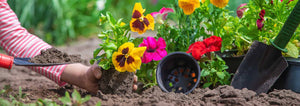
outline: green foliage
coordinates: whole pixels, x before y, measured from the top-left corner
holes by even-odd
[[[19,87],[19,91],[18,94],[14,95],[8,95],[11,91],[12,93],[12,87],[11,89],[10,85],[6,85],[5,84],[4,89],[1,90],[0,95],[0,96],[9,97],[11,102],[8,101],[4,99],[0,98],[0,104],[3,105],[17,105],[19,106],[26,105],[22,102],[25,100],[23,100],[26,96],[26,94],[22,93],[22,89],[23,88]]]
[[[5,88],[0,91],[0,96],[7,97],[11,98],[10,99],[10,101],[6,100],[2,98],[0,98],[0,106],[12,106],[10,105],[19,106],[59,106],[56,102],[48,99],[39,99],[34,103],[25,104],[23,99],[25,99],[26,95],[27,94],[22,93],[22,89],[23,88],[19,87],[19,91],[18,94],[14,95],[9,95],[7,94],[13,91],[9,85],[5,85],[4,87]],[[91,96],[90,95],[84,96],[86,97],[81,97],[80,93],[76,90],[74,90],[74,92],[72,94],[72,99],[70,96],[68,92],[66,90],[65,95],[65,96],[58,99],[63,103],[64,106],[79,106],[86,102],[90,100]],[[95,105],[97,106],[101,106],[101,101],[100,101]]]
[[[122,44],[133,40],[130,36],[129,29],[130,29],[128,24],[126,25],[122,25],[122,19],[117,20],[112,16],[110,12],[107,12],[105,15],[101,14],[100,19],[100,25],[109,25],[109,29],[107,30],[103,30],[99,35],[98,37],[103,40],[101,44],[99,44],[100,48],[98,48],[94,51],[93,55],[93,59],[91,59],[89,63],[94,64],[94,62],[99,62],[98,65],[104,69],[107,70],[111,68],[112,64],[112,55],[116,50],[117,52],[118,47],[122,45]],[[99,56],[98,56],[101,51],[104,51],[104,53]]]
[[[156,69],[159,62],[160,61],[152,61],[146,64],[142,64],[141,66],[141,69],[136,72],[136,74],[138,77],[139,81],[140,81],[145,84],[143,87],[146,88],[152,87],[156,85],[157,85],[156,76]]]
[[[206,38],[210,37],[212,35],[218,36],[222,36],[225,32],[224,28],[223,28],[227,22],[227,18],[230,17],[229,12],[228,10],[215,7],[207,0],[205,3],[201,3],[200,7],[195,10],[193,14],[189,15],[185,15],[182,10],[178,5],[176,2],[172,7],[174,8],[175,14],[171,13],[170,12],[170,16],[175,15],[177,22],[176,20],[176,25],[171,25],[167,23],[162,24],[164,25],[159,25],[157,31],[157,36],[166,39],[167,49],[168,52],[181,51],[187,51],[188,47],[193,43],[197,41],[201,41]]]
[[[10,6],[17,15],[23,27],[27,29],[32,33],[33,33],[41,38],[45,41],[49,43],[58,45],[65,44],[65,42],[74,39],[80,35],[89,35],[97,32],[98,12],[96,8],[96,0],[41,0],[43,1],[37,0],[7,0]]]
[[[226,25],[230,22],[228,18],[233,18],[233,16],[229,15],[230,11],[226,9],[222,8],[218,8],[211,4],[209,0],[206,0],[206,2],[200,4],[200,7],[195,10],[191,15],[185,15],[182,9],[178,7],[177,3],[172,6],[175,12],[176,13],[169,13],[177,18],[175,20],[175,25],[172,25],[165,22],[164,24],[156,24],[158,28],[157,31],[157,36],[166,39],[166,43],[167,47],[166,49],[169,53],[177,51],[183,51],[183,52],[187,51],[190,45],[198,41],[203,41],[203,39],[207,38],[213,35],[221,37],[224,39],[226,39],[222,37],[226,34]],[[199,63],[201,68],[201,83],[203,87],[216,87],[219,85],[226,85],[230,84],[230,80],[231,76],[226,70],[228,67],[222,59],[212,52],[208,54],[203,56],[202,57]],[[228,42],[222,42],[222,45],[226,43]]]
[[[291,12],[298,0],[295,0],[289,3],[288,4],[288,0],[284,0],[283,2],[280,2],[280,0],[274,0],[273,4],[270,3],[269,0],[250,0],[248,4],[243,7],[248,8],[244,13],[243,17],[240,19],[236,17],[230,17],[228,18],[229,22],[225,26],[226,32],[223,36],[222,34],[223,42],[223,51],[226,50],[238,50],[238,55],[242,55],[245,54],[251,45],[254,40],[259,41],[268,44],[270,39],[274,39],[278,34],[282,27],[285,21]],[[263,23],[264,25],[262,29],[263,30],[258,30],[256,21],[260,18],[259,14],[262,9],[266,10],[265,11],[265,14]],[[289,41],[292,42],[296,39],[299,39],[298,35],[300,34],[300,28],[298,28],[294,34],[294,37]],[[286,57],[287,56],[290,56],[289,57],[293,55],[295,58],[295,54],[299,54],[299,50],[294,51],[290,50],[289,52],[294,52],[292,53],[287,53]],[[297,44],[291,43],[290,43],[287,48],[291,48],[292,47],[297,46]]]
[[[56,102],[48,99],[43,99],[45,100],[41,99],[37,99],[39,100],[35,103],[32,103],[33,106],[59,106]]]
[[[13,90],[10,85],[6,85],[3,87],[5,88],[0,91],[0,96],[8,97],[9,92],[13,92],[11,91]]]
[[[83,104],[85,102],[91,99],[89,98],[92,96],[88,95],[85,97],[83,99],[77,90],[73,90],[75,91],[72,93],[72,99],[67,91],[65,94],[65,97],[62,97],[58,99],[65,105],[72,106],[70,105],[75,106],[79,106]]]
[[[225,70],[229,68],[228,67],[225,63],[225,61],[217,55],[213,55],[212,54],[211,59],[215,61],[206,61],[200,62],[200,67],[202,68],[201,73],[201,79],[200,84],[204,84],[203,85],[204,88],[209,87],[214,88],[220,85],[229,85],[231,81],[230,82],[231,75]]]

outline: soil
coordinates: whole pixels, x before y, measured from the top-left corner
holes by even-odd
[[[300,94],[294,92],[289,90],[275,90],[266,94],[264,93],[258,95],[254,92],[250,90],[245,89],[239,90],[240,89],[235,89],[231,86],[220,86],[214,89],[209,89],[197,88],[193,91],[187,95],[180,93],[166,93],[162,91],[158,86],[154,86],[154,87],[146,89],[143,92],[139,93],[132,92],[131,90],[127,91],[122,91],[122,89],[118,89],[109,91],[102,90],[102,92],[99,91],[97,95],[93,95],[89,101],[83,104],[88,106],[97,104],[100,100],[102,105],[147,105],[160,105],[164,106],[183,105],[206,105],[210,106],[219,105],[244,105],[248,106],[256,105],[260,106],[273,105],[300,105]],[[19,87],[21,87],[23,91],[27,96],[21,100],[26,103],[30,103],[35,102],[39,99],[49,99],[61,104],[58,99],[59,97],[63,97],[66,91],[72,93],[75,89],[80,92],[83,96],[87,95],[91,95],[83,89],[70,85],[60,87],[52,81],[43,76],[24,67],[18,66],[14,66],[11,70],[0,68],[0,90],[2,90],[6,85],[10,85],[12,90],[12,91],[7,94],[14,95],[18,94]],[[97,48],[100,41],[98,38],[90,38],[66,46],[60,47],[55,47],[60,51],[66,52],[71,55],[74,54],[80,54],[83,60],[81,63],[89,65],[89,61],[93,55],[93,51]],[[113,84],[109,85],[109,84],[105,86],[108,88],[116,88]],[[10,98],[4,95],[0,95],[0,97],[5,99],[10,100]],[[113,77],[115,75],[111,75],[116,81],[120,79]],[[106,85],[104,83],[101,87]],[[130,86],[132,85],[128,85],[127,88]]]
[[[54,48],[50,48],[46,50],[42,50],[40,54],[30,59],[29,62],[36,63],[80,63],[82,60],[80,56],[81,55],[68,55],[68,54],[58,50],[59,49]]]
[[[100,91],[105,94],[115,94],[119,95],[126,94],[131,94],[132,92],[133,80],[134,74],[131,72],[119,72],[114,69],[109,69],[111,70],[106,70],[102,71],[102,76],[98,82]],[[106,86],[103,86],[104,85]]]

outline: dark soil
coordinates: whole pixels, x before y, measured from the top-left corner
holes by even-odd
[[[291,105],[300,105],[300,94],[294,92],[289,90],[275,90],[271,92],[266,94],[264,93],[257,95],[253,91],[245,89],[240,90],[234,88],[230,86],[220,86],[214,89],[209,89],[197,88],[193,91],[187,95],[180,93],[165,93],[157,86],[152,87],[147,89],[139,94],[131,91],[132,84],[128,84],[127,88],[125,87],[128,91],[122,89],[118,89],[112,84],[99,84],[104,89],[114,88],[116,90],[103,90],[96,95],[92,95],[92,98],[87,102],[83,104],[87,106],[94,105],[100,101],[102,105],[110,105],[125,106],[140,105],[144,106],[155,105],[163,106],[192,105],[203,105],[208,106],[223,105],[227,106],[228,105],[263,106],[272,105],[280,105],[284,106]],[[39,99],[49,99],[55,101],[60,104],[58,98],[63,97],[66,91],[72,93],[75,89],[80,92],[84,96],[90,94],[83,89],[79,88],[75,86],[68,85],[64,87],[60,87],[52,81],[43,76],[24,67],[18,66],[13,66],[11,70],[4,69],[0,68],[0,90],[2,90],[5,85],[11,85],[12,91],[8,94],[14,95],[18,94],[19,87],[21,87],[23,91],[27,96],[21,100],[24,102],[29,103],[35,102]],[[92,58],[93,52],[98,46],[100,42],[97,38],[94,38],[70,45],[69,46],[57,47],[58,50],[66,52],[69,54],[80,54],[83,60],[81,63],[88,65],[88,61]],[[108,74],[107,77],[111,77],[112,81],[117,81],[121,79],[121,77],[116,78],[113,74]],[[0,98],[3,98],[10,101],[10,98],[6,96],[0,95]],[[129,78],[133,75],[128,75],[128,83],[131,82],[132,78]],[[121,83],[118,84],[122,85]]]
[[[107,94],[115,94],[119,95],[126,94],[131,94],[132,92],[133,80],[134,74],[131,72],[119,72],[114,69],[109,69],[111,70],[106,70],[102,71],[102,76],[98,83],[99,83],[99,89],[100,89],[102,93]]]
[[[34,57],[29,60],[29,62],[36,63],[78,63],[82,62],[82,60],[80,56],[81,55],[68,55],[68,54],[58,50],[55,48],[49,48],[51,49],[43,50],[42,49],[41,54]]]
[[[198,88],[193,91],[187,95],[180,93],[168,93],[162,92],[159,87],[155,86],[155,87],[150,88],[145,91],[140,95],[136,94],[127,95],[127,97],[122,97],[118,95],[104,95],[100,96],[101,101],[102,99],[102,104],[107,105],[130,105],[128,106],[137,105],[146,105],[169,106],[173,106],[177,105],[181,106],[186,105],[192,105],[212,106],[216,105],[221,106],[225,105],[225,106],[229,105],[229,106],[233,105],[254,106],[280,105],[284,106],[289,105],[300,105],[300,95],[296,93],[289,90],[275,90],[267,94],[263,93],[258,95],[253,91],[245,89],[239,90],[240,89],[235,89],[231,86],[220,86],[215,89],[206,89]]]

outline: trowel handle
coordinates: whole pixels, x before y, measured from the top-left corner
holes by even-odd
[[[285,52],[287,52],[287,49],[285,49],[286,46],[292,37],[300,22],[300,0],[299,0],[295,6],[291,13],[288,17],[288,18],[285,22],[281,30],[273,42],[271,39],[271,44],[275,47]]]
[[[11,69],[12,65],[13,65],[14,57],[2,54],[0,54],[0,67],[8,69]]]

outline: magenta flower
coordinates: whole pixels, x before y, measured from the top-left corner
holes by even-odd
[[[162,21],[166,19],[169,12],[173,12],[175,11],[171,8],[167,8],[163,7],[162,10],[161,8],[159,12],[155,12],[149,13],[155,18],[156,22],[163,24],[162,23],[164,22]]]
[[[262,30],[263,25],[264,27],[263,20],[264,19],[259,19],[256,21],[258,29],[261,30]]]
[[[247,5],[247,3],[244,3],[242,4],[238,7],[236,12],[238,17],[241,18],[243,17],[244,10],[245,12],[247,10],[247,8],[243,7]]]
[[[293,0],[289,0],[288,3],[290,3],[291,1],[295,1]],[[280,1],[282,2],[283,0]]]
[[[264,9],[260,11],[262,12],[259,13],[259,17],[261,18],[257,19],[256,24],[257,22],[257,26],[259,30],[262,30],[263,25],[264,26],[263,22],[264,20],[265,10]]]
[[[147,48],[142,58],[142,63],[147,63],[153,61],[151,60],[157,61],[161,60],[163,57],[167,55],[167,53],[165,49],[166,48],[166,44],[164,39],[163,38],[159,38],[156,42],[156,39],[154,37],[150,37],[150,36],[143,40],[143,42],[138,46],[141,47],[146,46]]]

